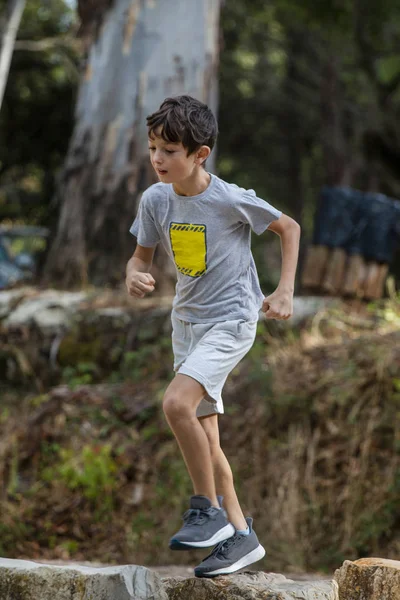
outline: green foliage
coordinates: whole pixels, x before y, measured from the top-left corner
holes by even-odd
[[[20,541],[22,542],[27,539],[32,537],[34,534],[34,527],[30,524],[16,520],[8,523],[0,522],[0,552],[1,556],[8,557],[9,549],[14,547]]]
[[[19,450],[18,439],[14,438],[12,441],[11,457],[10,466],[9,480],[7,488],[7,494],[10,496],[14,496],[18,490],[19,478],[18,474],[19,460]]]
[[[75,540],[65,540],[67,541],[61,543],[60,546],[65,549],[68,553],[69,554],[73,554],[77,552],[79,548],[79,543]]]
[[[39,395],[34,397],[30,399],[30,405],[33,407],[37,407],[47,402],[49,398],[47,394],[41,394]]]
[[[29,223],[50,224],[52,216],[49,203],[53,194],[56,172],[61,165],[65,155],[72,127],[76,88],[78,81],[78,56],[76,50],[69,44],[62,41],[75,26],[76,16],[63,0],[52,0],[51,9],[38,0],[32,0],[26,4],[18,35],[17,41],[37,42],[46,39],[59,40],[47,49],[39,50],[15,49],[0,116],[0,220],[11,219]]]
[[[134,381],[138,381],[147,375],[148,366],[149,366],[154,358],[151,346],[144,345],[137,350],[127,352],[123,355],[121,369],[121,373],[122,377],[128,377]]]
[[[171,506],[179,505],[182,501],[182,499],[189,496],[192,485],[183,459],[180,455],[173,458],[169,456],[161,461],[159,468],[159,477],[155,487],[156,495],[152,502],[153,508],[167,504]],[[171,495],[171,490],[175,493]]]
[[[364,506],[361,513],[359,529],[356,533],[354,544],[361,556],[368,554],[371,548],[376,547],[380,540],[390,537],[398,519],[399,513],[400,489],[400,467],[395,474],[392,482],[386,494],[386,500],[378,511],[372,511],[367,507]]]
[[[395,280],[393,276],[389,276],[386,282],[386,286],[388,290],[389,298],[386,299],[384,303],[378,301],[369,303],[368,308],[369,312],[370,312],[380,319],[387,322],[388,324],[400,327],[400,292],[396,290]]]
[[[143,341],[136,350],[128,351],[123,353],[117,370],[112,372],[108,379],[109,383],[115,383],[128,380],[135,382],[139,382],[150,378],[157,373],[157,378],[170,379],[171,377],[172,353],[170,336],[166,335],[158,338],[156,347]]]
[[[329,163],[337,163],[339,173],[341,156],[351,168],[351,186],[361,189],[368,187],[372,171],[377,173],[379,191],[400,198],[399,139],[398,114],[400,106],[400,66],[398,50],[400,39],[400,5],[392,0],[377,3],[366,11],[360,3],[338,3],[285,0],[270,2],[231,0],[223,5],[221,20],[224,43],[220,59],[220,84],[218,165],[221,176],[244,187],[255,189],[258,194],[301,222],[303,229],[303,241],[310,240],[316,203],[321,186],[327,182]],[[253,239],[263,285],[268,291],[273,284],[262,268],[264,260],[261,248],[265,243],[263,237]],[[329,94],[326,90],[329,69],[335,82]],[[391,270],[399,276],[400,254]],[[332,134],[339,140],[337,149]],[[326,95],[332,105],[326,106]],[[331,116],[327,130],[327,115]]]
[[[72,448],[59,448],[58,454],[59,462],[54,466],[44,468],[42,472],[43,481],[51,481],[57,479],[64,483],[71,490],[81,489],[84,497],[88,499],[97,509],[96,513],[97,517],[113,509],[113,492],[117,489],[118,481],[115,475],[119,469],[112,455],[112,448],[110,444],[91,446],[85,444],[80,455],[76,455]]]
[[[79,386],[93,383],[94,379],[98,372],[98,368],[96,364],[92,362],[80,362],[75,366],[68,366],[63,368],[62,373],[62,380],[66,383],[73,389]]]
[[[10,415],[10,409],[7,407],[6,407],[2,409],[0,413],[0,425],[6,422],[8,419]]]

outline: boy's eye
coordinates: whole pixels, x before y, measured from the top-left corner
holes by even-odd
[[[151,151],[154,151],[155,149],[155,147],[149,147],[150,152]]]
[[[169,154],[172,154],[176,151],[170,150],[166,150],[168,149],[164,150]]]

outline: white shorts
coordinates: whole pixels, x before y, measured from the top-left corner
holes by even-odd
[[[192,323],[183,321],[171,314],[172,328],[172,344],[174,356],[174,371],[178,374],[188,375],[200,383],[205,389],[207,394],[202,399],[197,409],[197,417],[224,413],[223,401],[221,395],[222,389],[229,374],[251,348],[255,339],[258,320],[249,322],[242,319],[211,323]]]

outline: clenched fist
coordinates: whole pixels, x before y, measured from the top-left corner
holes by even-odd
[[[142,272],[135,271],[128,274],[126,278],[126,284],[129,295],[139,298],[144,298],[146,293],[154,292],[155,286],[155,281],[151,274]]]
[[[267,319],[286,320],[290,318],[293,314],[293,293],[291,292],[281,291],[278,287],[274,293],[265,298],[263,302],[262,309]]]

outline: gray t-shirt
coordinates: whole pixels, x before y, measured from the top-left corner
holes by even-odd
[[[173,310],[176,317],[184,321],[199,323],[217,322],[234,319],[257,320],[264,296],[261,291],[255,264],[251,251],[251,229],[258,235],[265,231],[273,220],[279,219],[282,213],[267,202],[257,197],[253,190],[246,190],[210,174],[211,180],[207,190],[195,196],[180,196],[175,193],[172,184],[157,183],[149,187],[141,197],[138,213],[129,231],[137,238],[138,244],[145,247],[155,247],[160,241],[177,267],[176,294],[173,303]]]

